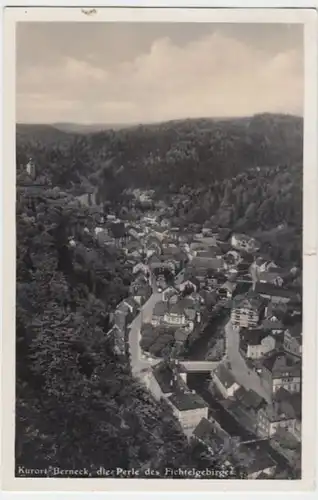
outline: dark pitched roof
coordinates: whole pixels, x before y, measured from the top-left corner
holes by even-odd
[[[280,351],[272,353],[263,360],[263,366],[269,370],[274,375],[278,376],[284,372],[290,372],[296,375],[300,374],[301,368],[301,363],[297,360],[285,353]]]
[[[165,296],[165,297],[169,298],[175,295],[178,295],[179,293],[177,289],[173,286],[169,286],[169,287],[165,289],[163,293]]]
[[[234,308],[249,307],[251,308],[259,311],[264,307],[265,303],[264,299],[259,295],[258,295],[254,292],[249,292],[246,294],[242,295],[238,295],[233,299],[232,306]]]
[[[231,234],[231,230],[226,228],[219,228],[217,234],[217,239],[221,241],[225,241],[229,238]]]
[[[237,400],[239,400],[242,405],[249,409],[252,409],[256,411],[258,409],[264,404],[265,404],[265,400],[259,395],[254,391],[251,389],[248,390],[243,387],[241,387],[236,391],[235,396]]]
[[[162,316],[168,311],[168,307],[166,303],[164,302],[158,302],[155,306],[153,310],[153,315],[158,316]]]
[[[205,277],[209,271],[208,269],[204,268],[197,268],[191,265],[191,262],[190,262],[185,271],[184,276],[184,280],[190,279],[191,281],[194,277],[196,280],[198,276],[201,277]]]
[[[183,328],[179,328],[175,331],[174,336],[176,341],[179,342],[184,342],[188,337],[190,332],[186,330]]]
[[[284,330],[285,328],[282,322],[278,320],[276,320],[264,319],[261,324],[262,328],[263,328],[266,330]]]
[[[148,261],[147,261],[149,265],[158,264],[161,262],[159,257],[155,254],[151,255],[148,259]]]
[[[131,308],[132,306],[133,310],[137,310],[139,308],[139,304],[135,301],[133,297],[129,296],[131,297],[129,297],[125,299],[124,300],[125,304],[128,304]]]
[[[214,429],[213,424],[206,419],[207,418],[202,418],[201,420],[195,429],[193,433],[195,437],[196,437],[203,440],[212,433],[213,433]]]
[[[134,293],[133,291],[134,296],[141,296],[146,297],[151,294],[152,289],[151,288],[147,283],[139,285],[135,288]]]
[[[115,314],[121,313],[119,314],[127,315],[129,311],[129,307],[128,306],[125,302],[126,302],[124,298],[116,307]]]
[[[298,322],[293,325],[294,326],[288,327],[288,331],[291,336],[296,339],[298,339],[300,340],[302,336],[302,323],[300,322]]]
[[[197,252],[197,256],[198,258],[213,259],[217,256],[219,256],[223,255],[223,253],[220,248],[216,247],[209,247],[208,249],[200,250]]]
[[[179,302],[171,304],[171,305],[169,308],[169,312],[173,314],[184,314],[186,305],[183,300],[180,300]]]
[[[169,398],[170,402],[180,411],[184,411],[202,408],[208,407],[208,405],[202,398],[202,397],[195,393],[189,392],[184,392],[180,391],[171,395]]]
[[[222,364],[220,364],[216,369],[214,373],[214,374],[219,380],[225,388],[228,388],[232,386],[236,381],[234,377],[230,371]]]
[[[280,272],[276,272],[276,268],[261,272],[259,274],[259,281],[270,282],[280,277],[281,278],[282,278],[286,277],[287,273]]]
[[[194,286],[198,288],[200,286],[200,282],[196,277],[190,276],[188,277],[183,279],[182,281],[178,282],[178,286],[182,285],[188,281],[190,282],[189,285],[193,284]]]
[[[275,394],[275,401],[280,402],[287,402],[292,406],[294,414],[296,418],[301,419],[302,409],[302,405],[301,394],[299,393],[291,393],[282,387],[278,389],[278,390]]]
[[[191,261],[190,263],[191,267],[196,268],[209,269],[213,269],[217,270],[223,267],[223,263],[224,264],[222,259],[215,258],[207,259],[198,257],[194,257]]]
[[[251,346],[259,345],[262,343],[261,342],[264,338],[268,336],[268,332],[265,331],[261,329],[245,329],[245,328],[240,331],[240,343],[242,346],[253,345]]]
[[[247,472],[250,474],[263,471],[268,468],[271,468],[277,466],[277,462],[273,459],[271,455],[272,451],[269,442],[266,440],[262,441],[258,441],[246,443],[241,444],[240,449],[241,452],[246,453],[247,457],[252,457],[251,461],[247,467]]]
[[[165,394],[173,392],[174,389],[177,381],[174,377],[174,375],[171,368],[162,363],[160,363],[155,367],[153,369],[153,373],[163,393]]]
[[[245,262],[239,262],[236,266],[237,270],[241,272],[245,272],[249,269],[250,265],[249,263]]]
[[[222,284],[221,288],[224,289],[229,290],[227,291],[233,292],[237,287],[237,283],[232,281],[226,281],[226,282]]]
[[[254,289],[256,293],[263,295],[273,296],[292,299],[293,298],[297,296],[297,292],[293,291],[295,290],[286,289],[272,285],[268,283],[263,283],[257,282]]]
[[[141,335],[144,336],[149,336],[149,335],[153,336],[155,331],[155,327],[150,323],[143,323],[141,327]]]
[[[193,433],[194,437],[202,441],[207,446],[211,447],[216,453],[224,444],[224,440],[225,438],[220,435],[215,427],[212,422],[203,417],[195,429]]]

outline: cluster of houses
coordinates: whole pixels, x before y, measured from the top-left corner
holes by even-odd
[[[245,429],[253,431],[255,435],[269,440],[287,459],[296,470],[300,469],[301,443],[301,396],[302,346],[302,319],[301,292],[295,287],[284,287],[284,277],[288,274],[274,267],[267,271],[259,268],[260,260],[253,262],[251,271],[256,278],[248,293],[236,296],[232,302],[231,319],[234,334],[239,336],[239,352],[251,377],[257,377],[261,391],[248,389],[236,379],[231,368],[226,362],[219,365],[212,375],[212,387],[216,389],[226,408]]]
[[[197,442],[204,446],[211,458],[215,458],[219,465],[223,465],[228,469],[241,467],[245,472],[245,477],[249,479],[257,479],[273,477],[281,465],[273,458],[272,449],[268,439],[258,438],[250,440],[245,440],[237,436],[235,438],[222,427],[222,423],[213,415],[207,402],[187,385],[187,373],[182,364],[161,362],[148,372],[145,381],[147,387],[158,401],[164,401],[168,404],[188,439],[193,442]],[[252,407],[259,405],[256,395],[246,394],[246,404]]]
[[[154,291],[161,296],[155,304],[151,318],[141,332],[148,336],[146,355],[157,357],[159,362],[144,373],[144,382],[154,396],[167,402],[178,419],[186,435],[203,443],[212,454],[220,454],[229,439],[228,434],[211,414],[208,403],[188,388],[186,371],[178,361],[159,361],[162,356],[157,341],[156,348],[152,350],[156,339],[160,339],[161,347],[165,348],[164,336],[171,347],[171,333],[176,345],[184,345],[193,331],[202,329],[209,314],[215,307],[228,307],[233,332],[239,336],[238,353],[250,373],[259,380],[262,392],[255,391],[238,382],[229,364],[223,356],[216,369],[211,374],[211,388],[229,413],[244,427],[255,434],[255,443],[240,444],[240,456],[254,457],[247,467],[250,477],[270,477],[278,468],[270,453],[261,454],[259,450],[274,445],[282,455],[289,440],[297,451],[301,441],[301,395],[302,318],[301,291],[292,285],[299,270],[279,267],[268,257],[261,255],[259,242],[247,235],[233,233],[225,228],[215,228],[209,223],[195,231],[171,227],[167,205],[144,211],[133,222],[120,219],[113,215],[103,217],[92,231],[100,244],[120,246],[125,254],[126,262],[131,266],[134,278],[131,284],[129,296],[118,305],[112,316],[112,325],[109,334],[114,340],[114,350],[125,356],[129,326]],[[151,194],[138,192],[135,198],[148,204]],[[294,452],[291,460],[298,462]]]
[[[145,354],[149,356],[161,356],[161,352],[167,347],[173,348],[178,346],[179,352],[182,351],[182,348],[188,345],[190,335],[194,330],[202,328],[202,314],[203,304],[202,297],[194,292],[186,296],[178,290],[172,287],[167,287],[161,294],[161,300],[156,303],[153,310],[150,323],[151,327],[146,330],[146,334],[142,329],[142,340],[141,345]],[[158,341],[154,344],[150,341],[159,337],[160,339],[161,351],[158,347]]]

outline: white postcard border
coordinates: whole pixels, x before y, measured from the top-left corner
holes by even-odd
[[[243,9],[236,10],[228,9],[210,10],[194,9],[149,9],[119,8],[96,9],[95,14],[86,15],[81,8],[25,8],[6,9],[4,32],[4,63],[5,67],[4,82],[4,138],[3,203],[4,223],[3,276],[4,288],[3,299],[2,392],[3,410],[2,456],[3,486],[5,490],[26,491],[183,491],[209,492],[224,491],[228,492],[249,491],[309,491],[313,489],[315,476],[316,408],[316,374],[317,288],[317,145],[317,23],[316,12],[312,9],[301,10]],[[303,23],[305,30],[305,55],[304,176],[303,192],[304,204],[304,290],[303,294],[304,320],[303,376],[303,478],[299,480],[227,480],[173,480],[103,479],[36,479],[14,478],[14,456],[15,352],[15,245],[15,112],[15,26],[17,21],[53,21],[99,22],[103,21],[148,22],[260,22]]]

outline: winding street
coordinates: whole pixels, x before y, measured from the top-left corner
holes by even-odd
[[[128,337],[130,360],[132,375],[141,380],[145,371],[152,366],[160,362],[160,359],[147,359],[143,354],[140,345],[142,323],[150,322],[154,307],[161,299],[162,295],[158,292],[155,280],[152,280],[152,294],[148,300],[142,307],[139,313],[131,323]],[[238,383],[247,389],[252,389],[267,401],[269,401],[270,397],[263,386],[260,377],[248,367],[239,350],[239,332],[233,326],[230,319],[225,326],[226,348],[226,353],[223,359],[228,361],[231,366],[231,370]],[[207,361],[185,360],[180,362],[180,366],[183,366],[187,372],[212,372],[220,362]]]
[[[152,284],[152,294],[148,300],[142,307],[139,313],[131,323],[128,337],[130,360],[132,374],[137,378],[142,377],[142,372],[158,361],[153,361],[143,358],[141,348],[140,349],[141,330],[142,324],[146,322],[150,322],[155,304],[161,300],[161,294],[157,290],[156,282],[153,279]]]

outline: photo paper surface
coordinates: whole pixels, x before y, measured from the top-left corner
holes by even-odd
[[[316,247],[316,108],[315,12],[282,10],[116,9],[29,9],[7,10],[5,43],[8,65],[5,83],[6,141],[5,190],[8,236],[5,246],[8,293],[5,298],[4,366],[7,374],[4,448],[7,489],[24,490],[217,490],[225,487],[230,490],[309,489],[313,487],[314,454]]]

